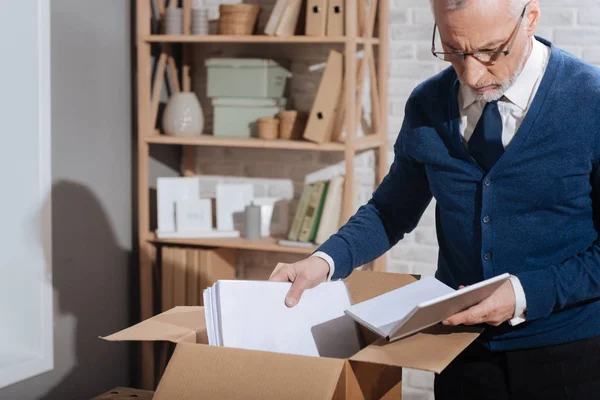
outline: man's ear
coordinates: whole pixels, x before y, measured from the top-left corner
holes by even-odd
[[[532,36],[536,33],[539,22],[541,12],[540,9],[538,0],[531,0],[525,15],[526,21],[526,28],[528,36]]]

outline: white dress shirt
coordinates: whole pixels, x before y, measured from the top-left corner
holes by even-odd
[[[549,48],[532,37],[533,46],[531,53],[520,74],[514,83],[505,93],[498,103],[503,125],[502,139],[504,147],[508,146],[522,122],[536,93],[547,65],[550,53]],[[473,93],[467,86],[461,85],[458,94],[458,98],[461,121],[460,122],[460,132],[463,138],[463,143],[466,145],[472,134],[485,106],[485,100],[478,101]],[[515,311],[512,319],[508,322],[513,326],[525,321],[526,299],[522,286],[517,277],[511,276],[511,281],[515,294]],[[316,252],[312,255],[322,258],[329,264],[330,270],[328,276],[329,281],[335,272],[335,263],[330,256],[322,252]]]

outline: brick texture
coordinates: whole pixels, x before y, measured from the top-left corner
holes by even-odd
[[[390,0],[389,49],[389,141],[390,145],[389,162],[394,158],[391,149],[402,123],[406,99],[418,82],[448,66],[430,55],[430,44],[433,19],[426,0]],[[293,179],[295,188],[295,197],[299,196],[304,176],[343,161],[341,155],[321,154],[287,151],[232,150],[198,149],[197,170],[203,173],[230,175],[246,174],[255,177]],[[210,101],[204,96],[206,89],[202,63],[205,58],[213,56],[257,55],[290,59],[293,76],[289,97],[294,108],[308,112],[312,104],[322,71],[309,71],[309,65],[324,61],[331,46],[310,45],[278,46],[239,46],[229,45],[197,46],[194,81],[207,121],[207,130],[211,129],[212,119]],[[600,12],[600,2],[596,0],[543,0],[540,26],[537,34],[552,41],[560,47],[592,63],[600,64],[600,28],[597,23]],[[389,271],[430,275],[435,272],[437,259],[437,240],[435,232],[435,203],[431,202],[417,228],[388,253]],[[303,257],[286,254],[260,254],[246,251],[240,258],[240,277],[251,279],[265,279],[277,262],[292,262]],[[406,369],[404,373],[404,398],[408,400],[433,399],[433,374]],[[362,178],[357,198],[362,202],[367,201],[374,186],[372,169],[375,159],[372,153],[355,163],[357,175]],[[263,10],[259,24],[263,27],[273,5],[273,0],[260,0]],[[195,5],[209,7],[215,12],[221,0],[195,0]]]

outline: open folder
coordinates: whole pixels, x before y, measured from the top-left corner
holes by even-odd
[[[394,341],[405,337],[434,325],[455,314],[479,303],[488,297],[506,281],[510,278],[510,274],[503,274],[457,290],[452,288],[433,277],[425,277],[413,283],[352,306],[344,311],[359,323],[388,341]]]

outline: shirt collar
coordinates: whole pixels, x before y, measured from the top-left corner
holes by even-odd
[[[527,109],[532,93],[539,78],[543,73],[546,60],[545,53],[546,52],[545,45],[532,37],[533,45],[531,53],[523,69],[511,87],[504,93],[504,97],[516,105],[523,110]],[[462,106],[465,110],[476,101],[476,95],[465,85],[460,85],[460,94],[462,98]]]

